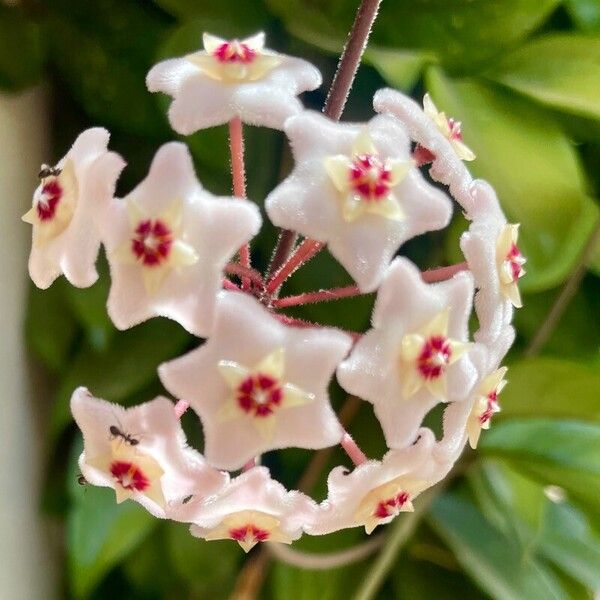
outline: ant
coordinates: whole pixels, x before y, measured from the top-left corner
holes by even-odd
[[[82,486],[90,485],[89,484],[89,483],[83,474],[79,473],[77,477],[77,483]]]
[[[193,497],[193,495],[188,495],[182,500],[182,504],[187,504]]]
[[[119,437],[125,442],[132,446],[135,446],[139,444],[139,440],[127,433],[125,433],[115,425],[111,425],[109,428],[110,433],[113,438]]]
[[[39,179],[43,180],[49,177],[56,177],[60,175],[62,171],[62,169],[58,167],[52,167],[46,164],[42,164],[41,168],[38,175]]]

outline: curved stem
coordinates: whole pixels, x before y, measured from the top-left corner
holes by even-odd
[[[326,554],[322,553],[307,553],[296,550],[291,547],[282,544],[270,543],[266,545],[267,550],[278,559],[286,563],[300,568],[312,570],[327,570],[349,565],[363,560],[381,547],[385,540],[385,536],[381,534],[352,547],[341,551]]]
[[[243,125],[240,117],[233,117],[229,123],[229,135],[231,159],[231,166],[234,196],[241,198],[246,198],[246,185],[244,159],[244,150]],[[251,264],[250,257],[250,249],[249,244],[244,244],[239,251],[240,264],[244,267],[249,268]],[[250,281],[246,278],[242,278],[242,289],[247,290],[250,286]]]
[[[228,263],[224,269],[225,273],[247,279],[258,286],[263,287],[264,283],[261,274],[256,270],[242,265],[238,263]]]
[[[353,600],[370,600],[374,598],[395,562],[401,549],[411,536],[432,502],[441,492],[444,486],[439,485],[421,494],[415,508],[414,512],[401,515],[391,526],[382,551],[364,579]]]

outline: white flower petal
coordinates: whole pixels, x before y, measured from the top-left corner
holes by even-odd
[[[323,328],[315,329],[290,327],[282,324],[254,299],[244,294],[233,292],[220,292],[213,333],[204,345],[182,357],[159,366],[159,374],[163,383],[175,396],[186,399],[203,420],[206,444],[205,453],[212,465],[228,469],[238,469],[251,458],[267,450],[288,447],[320,448],[332,445],[340,441],[343,431],[329,403],[327,387],[337,364],[347,353],[351,345],[350,337],[336,330]],[[288,383],[314,397],[311,401],[286,408],[285,403],[273,412],[274,426],[271,439],[266,439],[254,421],[261,418],[240,410],[240,418],[224,420],[218,414],[232,397],[232,390],[219,372],[219,361],[232,361],[251,370],[280,347],[284,350],[284,373],[279,383]]]
[[[108,313],[118,329],[126,329],[153,316],[165,316],[178,321],[189,331],[200,336],[206,336],[211,332],[216,295],[221,288],[223,268],[233,257],[239,248],[258,232],[261,220],[257,207],[247,200],[215,197],[203,189],[197,181],[190,155],[184,144],[173,142],[163,146],[157,153],[147,178],[124,199],[115,199],[110,207],[103,225],[103,236],[111,269],[112,283],[108,301]],[[131,246],[135,224],[143,216],[147,219],[163,219],[169,223],[177,240],[163,265],[147,267],[135,260],[123,260]],[[173,207],[177,208],[181,214],[177,217]]]

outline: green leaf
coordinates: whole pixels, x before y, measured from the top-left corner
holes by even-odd
[[[202,18],[212,26],[204,30],[221,37],[247,36],[264,29],[269,19],[269,15],[264,6],[262,0],[256,0],[252,2],[241,2],[237,0],[221,0],[217,2],[206,0],[155,0],[155,2],[165,10],[184,21],[188,21],[194,18]],[[199,37],[196,43],[202,43]]]
[[[78,326],[69,309],[66,299],[69,286],[64,278],[59,278],[48,290],[41,290],[32,285],[30,287],[25,327],[28,346],[49,370],[59,372],[64,368],[68,360],[78,333]]]
[[[106,488],[86,488],[67,517],[68,563],[70,575],[70,581],[74,595],[78,598],[87,598],[102,578],[113,567],[134,551],[151,532],[158,521],[133,501],[127,501],[120,505],[116,503],[114,490]]]
[[[556,358],[538,357],[521,361],[510,367],[507,376],[509,383],[503,391],[500,397],[502,411],[497,417],[497,422],[504,418],[521,417],[548,417],[600,421],[600,404],[597,399],[600,388],[600,374],[597,370],[572,362]]]
[[[179,523],[168,523],[166,530],[166,548],[175,572],[180,578],[184,580],[198,598],[228,598],[234,583],[237,567],[244,554],[238,544],[229,540],[209,542],[192,536],[189,531],[189,526]]]
[[[28,18],[22,9],[16,7],[12,8],[0,4],[0,88],[12,91],[18,90],[34,84],[41,76],[45,55],[45,46],[43,42],[42,31],[40,24]]]
[[[483,508],[487,516],[489,505],[495,505],[495,512],[513,527],[505,532],[509,537],[516,532],[523,541],[523,551],[540,555],[553,562],[572,578],[592,589],[598,589],[600,585],[600,540],[583,513],[566,503],[555,504],[545,497],[542,484],[524,477],[504,463],[491,464],[488,460],[471,479],[479,500],[484,499]]]
[[[64,0],[56,0],[52,4],[49,32],[52,58],[73,95],[89,115],[106,126],[117,128],[126,132],[150,136],[161,136],[169,133],[159,112],[154,99],[145,87],[145,77],[152,64],[166,27],[164,23],[136,2],[123,3],[118,0],[97,0],[92,3],[75,3]]]
[[[436,55],[439,61],[452,68],[463,70],[473,68],[499,53],[503,48],[513,46],[541,24],[558,4],[558,0],[541,0],[534,2],[527,0],[447,0],[443,2],[432,2],[428,0],[415,0],[411,2],[384,2],[373,30],[372,43],[381,47],[425,50]],[[359,3],[355,0],[335,0],[327,2],[316,2],[309,0],[267,0],[267,4],[284,22],[288,30],[301,39],[329,51],[341,47],[354,18]]]
[[[495,529],[487,522],[472,502],[455,494],[445,494],[436,500],[431,510],[430,519],[434,528],[449,546],[467,574],[485,591],[497,600],[550,599],[568,599],[556,578],[541,562],[530,556],[523,556],[518,543]]]
[[[598,208],[585,193],[585,185],[576,153],[563,131],[546,113],[534,104],[505,90],[497,89],[473,80],[454,81],[445,77],[439,70],[431,68],[427,72],[426,80],[428,89],[441,109],[463,122],[465,141],[477,154],[477,158],[470,166],[475,175],[488,180],[495,188],[510,221],[521,223],[520,246],[528,260],[528,275],[521,280],[522,291],[536,291],[550,288],[563,281],[578,259],[581,251],[598,219]]]
[[[584,31],[596,32],[600,31],[600,0],[565,0],[565,4],[568,11],[578,28]]]
[[[415,86],[419,79],[426,64],[435,60],[435,58],[424,53],[406,50],[395,50],[373,47],[372,45],[365,50],[364,61],[371,64],[390,85],[405,92],[409,92]]]
[[[532,41],[506,56],[496,65],[486,72],[486,76],[512,88],[542,103],[561,110],[583,116],[600,119],[600,39],[594,37],[575,34],[553,34]]]
[[[106,350],[111,339],[117,330],[111,322],[107,314],[106,305],[110,284],[110,280],[106,263],[103,260],[99,268],[100,276],[97,282],[89,288],[81,289],[69,286],[66,295],[73,313],[85,330],[88,341],[92,349],[100,351]]]
[[[573,499],[597,511],[597,499],[600,494],[600,425],[575,421],[567,421],[536,419],[510,420],[497,423],[482,439],[480,445],[481,452],[490,455],[503,457],[520,471],[549,484],[557,485],[567,490]],[[577,401],[576,397],[572,397],[572,401]]]
[[[598,280],[589,274],[583,281],[544,346],[544,353],[549,354],[562,358],[589,361],[600,356],[600,320],[596,319],[600,311],[600,295],[597,291],[598,287]],[[528,342],[532,340],[548,317],[551,308],[563,287],[545,293],[531,294],[526,295],[524,299],[524,307],[515,313],[515,327],[520,337]]]
[[[94,395],[116,403],[125,401],[129,396],[157,379],[156,370],[160,363],[176,356],[186,347],[190,339],[189,334],[173,321],[158,319],[143,324],[115,336],[106,351],[99,353],[88,346],[83,347],[71,365],[67,375],[62,381],[53,410],[50,425],[50,435],[54,440],[71,420],[69,405],[70,396],[77,386],[87,386]]]
[[[484,596],[460,570],[443,568],[432,562],[427,562],[427,555],[431,555],[432,561],[438,558],[438,548],[430,548],[423,545],[419,552],[419,556],[423,555],[425,560],[410,560],[403,554],[398,562],[397,566],[392,573],[392,580],[394,587],[396,600],[420,600],[447,599],[453,598],[463,600],[485,600]],[[416,543],[412,548],[417,548]]]

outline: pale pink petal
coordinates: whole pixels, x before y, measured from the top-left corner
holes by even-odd
[[[160,366],[159,373],[163,383],[176,397],[187,400],[202,419],[206,442],[205,453],[211,464],[230,470],[239,468],[251,458],[267,450],[292,446],[308,448],[322,448],[339,442],[343,431],[329,403],[327,388],[335,368],[349,350],[351,343],[350,337],[334,329],[316,328],[295,328],[282,324],[254,299],[244,294],[233,292],[221,292],[218,300],[214,331],[208,341],[201,347],[180,358]],[[259,427],[261,420],[240,411],[236,418],[223,419],[222,412],[233,392],[219,371],[219,361],[230,361],[251,369],[272,353],[281,349],[284,351],[284,374],[281,382],[290,384],[315,397],[312,401],[298,406],[282,407],[275,412],[272,435],[266,437]]]
[[[111,475],[89,465],[87,461],[110,452],[111,443],[114,438],[109,428],[116,426],[122,432],[137,441],[135,450],[157,462],[164,472],[160,479],[160,485],[167,505],[163,508],[140,492],[135,492],[132,498],[140,503],[150,512],[160,518],[170,517],[169,513],[171,505],[179,505],[186,496],[192,495],[198,499],[210,497],[222,490],[228,482],[228,476],[208,466],[201,455],[186,444],[185,435],[175,414],[173,402],[161,396],[149,402],[128,409],[93,397],[86,388],[78,388],[73,394],[71,401],[71,411],[84,436],[84,450],[79,461],[83,475],[89,483],[100,486],[115,487]]]
[[[285,128],[293,149],[296,165],[290,176],[268,196],[265,206],[271,220],[276,225],[296,231],[307,237],[326,243],[331,253],[342,265],[365,292],[373,291],[379,284],[387,266],[399,247],[407,240],[426,232],[442,228],[448,224],[452,212],[451,204],[445,194],[429,185],[415,168],[410,169],[407,176],[389,190],[405,215],[403,220],[393,220],[374,213],[367,213],[350,222],[345,218],[341,206],[344,197],[335,186],[325,167],[327,157],[340,155],[351,156],[358,137],[366,129],[380,156],[386,160],[410,160],[409,142],[405,132],[396,119],[388,116],[377,116],[365,125],[335,123],[323,116],[308,111],[287,121]]]
[[[409,398],[403,398],[403,377],[398,368],[401,344],[404,336],[417,330],[445,309],[449,309],[448,338],[463,342],[468,340],[468,320],[471,308],[473,289],[472,277],[467,273],[459,273],[449,280],[434,284],[427,284],[422,281],[419,271],[407,259],[397,258],[391,265],[379,289],[372,319],[373,328],[358,341],[350,355],[337,369],[338,380],[345,390],[374,404],[375,412],[382,425],[388,445],[393,448],[402,447],[414,441],[423,416],[440,401],[424,387]],[[465,399],[475,382],[476,372],[467,354],[448,367],[446,377],[446,401],[460,401]]]
[[[196,178],[190,155],[185,145],[174,142],[163,146],[157,153],[147,178],[124,199],[115,199],[110,206],[103,224],[103,237],[111,270],[112,283],[108,301],[108,313],[118,328],[125,329],[154,316],[163,316],[176,320],[189,331],[200,336],[206,336],[211,332],[216,295],[221,288],[224,267],[234,256],[238,249],[259,231],[261,220],[257,207],[247,200],[215,197],[203,189]],[[127,207],[132,201],[147,218],[156,218],[176,205],[181,207],[181,228],[176,237],[198,256],[194,264],[177,264],[166,269],[164,277],[156,289],[148,289],[144,269],[149,269],[133,259],[125,261],[121,254],[131,241],[133,234]]]

